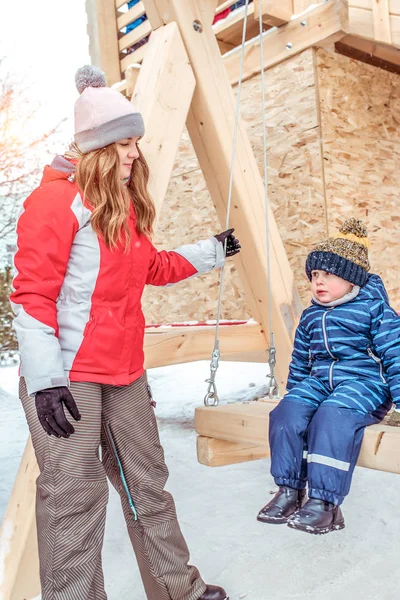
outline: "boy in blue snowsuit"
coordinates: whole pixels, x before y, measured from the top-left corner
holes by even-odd
[[[400,410],[400,318],[390,306],[381,277],[369,273],[367,232],[361,221],[348,219],[337,235],[319,244],[307,257],[306,270],[313,296],[312,305],[304,311],[297,329],[287,385],[287,393],[270,415],[271,473],[279,489],[275,496],[258,514],[258,520],[270,523],[286,523],[293,528],[316,534],[322,534],[345,527],[340,505],[349,491],[353,472],[359,453],[365,427],[381,421],[394,403]],[[308,500],[305,494],[308,483]]]

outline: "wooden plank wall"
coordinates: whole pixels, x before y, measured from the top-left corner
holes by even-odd
[[[400,45],[400,0],[349,0],[349,19],[351,31],[365,37],[390,44]]]
[[[304,260],[310,247],[350,215],[365,219],[371,232],[371,260],[374,270],[383,276],[393,304],[400,308],[400,288],[397,259],[400,236],[400,214],[397,207],[400,184],[400,109],[400,76],[325,50],[307,50],[298,56],[268,71],[266,75],[268,94],[266,103],[270,198],[303,302],[309,302],[308,284],[303,271]],[[221,229],[189,138],[184,132],[155,239],[156,246],[168,249],[206,237]],[[218,273],[212,273],[166,289],[148,288],[143,301],[148,323],[214,319],[218,294]],[[244,82],[242,92],[242,112],[260,168],[262,168],[262,140],[259,81],[258,76]],[[233,264],[229,262],[223,304],[223,319],[241,319],[250,316],[243,298],[243,292]]]

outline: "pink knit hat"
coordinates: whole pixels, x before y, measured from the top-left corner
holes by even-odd
[[[97,67],[86,65],[78,70],[75,77],[76,86],[80,95],[75,104],[75,132],[74,139],[80,151],[84,154],[94,150],[102,148],[121,139],[132,137],[142,137],[144,133],[144,122],[141,114],[135,111],[133,106],[129,100],[117,91],[107,87],[104,73]]]

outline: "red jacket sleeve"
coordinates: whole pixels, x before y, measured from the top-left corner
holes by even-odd
[[[17,252],[14,260],[15,266],[14,290],[10,299],[15,314],[14,327],[16,331],[21,355],[21,374],[25,377],[29,394],[45,388],[69,384],[64,371],[60,345],[57,338],[58,334],[56,303],[64,278],[74,237],[79,227],[78,221],[72,209],[73,199],[72,194],[61,194],[55,185],[47,185],[34,191],[25,202],[17,224]]]
[[[157,251],[153,245],[151,248],[151,255],[146,283],[157,286],[163,286],[176,283],[183,280],[196,275],[207,272],[215,268],[222,267],[224,263],[224,250],[223,245],[214,238],[207,239],[194,244],[190,244],[182,246],[170,252],[164,251]]]

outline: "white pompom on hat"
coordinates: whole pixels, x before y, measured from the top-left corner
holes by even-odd
[[[132,137],[142,137],[144,133],[144,122],[141,114],[136,112],[131,102],[118,91],[107,87],[104,73],[97,67],[86,65],[78,70],[75,77],[76,85],[80,95],[75,104],[75,142],[81,152],[85,154],[91,151],[102,148],[119,140]]]

